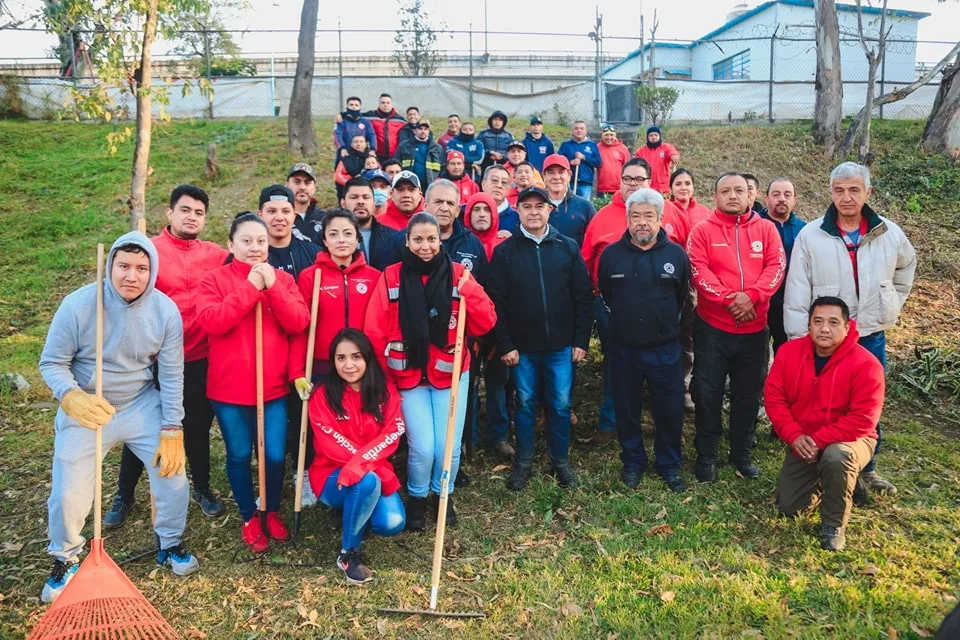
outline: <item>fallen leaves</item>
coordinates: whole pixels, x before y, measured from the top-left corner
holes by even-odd
[[[643,534],[647,537],[651,537],[655,536],[664,538],[674,533],[674,529],[668,524],[661,524],[650,528]]]
[[[660,598],[663,602],[667,603],[675,601],[676,593],[673,591],[662,591],[660,594]]]
[[[8,541],[4,541],[2,547],[2,551],[5,553],[16,553],[20,551],[24,547],[24,543],[12,543]]]
[[[509,465],[503,464],[501,464],[496,466],[491,469],[491,472],[494,473],[507,470],[510,468]]]
[[[578,617],[584,614],[583,609],[578,605],[570,601],[566,601],[560,608],[560,612],[565,616],[570,617]]]
[[[878,574],[880,570],[876,566],[872,565],[868,565],[856,572],[862,575],[873,576]]]
[[[911,622],[909,626],[912,631],[922,638],[928,638],[934,636],[930,631],[919,626]]]

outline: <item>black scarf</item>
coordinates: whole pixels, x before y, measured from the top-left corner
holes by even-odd
[[[405,345],[409,369],[423,369],[427,366],[430,343],[442,349],[449,346],[448,335],[452,306],[453,271],[450,258],[443,248],[431,261],[424,261],[410,251],[406,246],[401,251],[399,310],[399,320],[402,337]],[[427,274],[427,281],[425,286],[420,279]]]
[[[469,134],[461,133],[455,138],[459,141],[463,143],[469,143],[474,141],[476,134]]]

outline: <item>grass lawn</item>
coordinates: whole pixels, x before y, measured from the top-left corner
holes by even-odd
[[[875,206],[902,224],[922,256],[917,282],[901,324],[888,335],[892,355],[880,471],[901,489],[897,497],[879,497],[851,517],[847,551],[830,555],[818,550],[818,518],[789,521],[775,514],[774,489],[785,446],[770,437],[766,421],[758,427],[760,480],[745,481],[725,465],[715,485],[693,483],[693,421],[685,428],[687,493],[672,495],[660,479],[647,475],[638,491],[628,491],[619,481],[617,447],[595,448],[586,443],[595,426],[599,381],[596,348],[581,375],[575,407],[579,417],[572,456],[582,487],[567,493],[541,472],[520,495],[506,490],[503,462],[481,454],[465,465],[475,482],[455,493],[461,525],[448,533],[440,607],[444,610],[484,610],[486,620],[468,621],[378,616],[377,607],[426,607],[433,534],[404,534],[389,540],[373,538],[364,546],[378,581],[368,588],[347,587],[334,563],[340,540],[322,508],[304,512],[304,538],[298,546],[276,547],[253,563],[237,557],[240,522],[230,499],[224,516],[212,521],[191,504],[185,542],[203,564],[200,574],[178,580],[147,557],[124,564],[124,570],[169,621],[189,638],[918,638],[931,636],[959,596],[959,405],[936,391],[924,397],[903,376],[920,372],[914,346],[960,350],[960,305],[958,301],[960,172],[915,151],[923,123],[880,123],[876,125]],[[37,596],[50,568],[44,545],[54,405],[35,367],[50,319],[63,295],[92,278],[96,242],[109,243],[125,229],[131,153],[107,156],[103,139],[112,126],[0,121],[0,370],[24,374],[32,386],[28,392],[0,394],[0,636],[21,638],[44,613]],[[211,191],[208,238],[224,242],[229,221],[239,210],[254,209],[260,187],[283,179],[289,163],[284,120],[176,122],[156,129],[148,190],[148,227],[153,234],[162,229],[164,200],[174,185],[190,180]],[[827,182],[830,166],[818,155],[803,125],[755,128],[687,128],[666,131],[698,178],[698,200],[709,204],[713,178],[728,167],[752,171],[764,182],[782,173],[796,179],[803,218],[817,218],[829,201]],[[138,502],[124,528],[106,535],[106,548],[116,561],[129,558],[152,545],[146,482],[138,488]],[[332,183],[330,122],[317,122],[323,148],[312,161],[324,185]],[[216,141],[223,173],[215,183],[202,178],[206,147]],[[227,496],[222,443],[215,433],[213,485]],[[105,463],[106,503],[112,495],[118,458],[116,449]],[[941,362],[930,373],[942,387],[955,379]],[[324,187],[320,204],[333,205],[333,189]],[[548,127],[555,142],[567,134]],[[292,511],[292,490],[283,502]]]

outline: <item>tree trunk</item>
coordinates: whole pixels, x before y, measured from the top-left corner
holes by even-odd
[[[955,62],[953,68],[943,74],[940,89],[930,117],[926,125],[922,141],[923,148],[928,151],[943,153],[956,160],[960,160],[960,78],[960,65]]]
[[[825,156],[830,157],[834,155],[841,134],[843,90],[841,74],[841,61],[839,45],[839,27],[835,0],[815,0],[816,49],[817,53],[815,110],[813,126],[813,135],[816,142],[823,145]]]
[[[156,38],[158,15],[158,0],[149,0],[146,13],[140,63],[141,78],[136,91],[136,137],[132,173],[131,193],[129,201],[131,230],[137,230],[139,221],[145,218],[145,197],[152,130],[151,95],[152,85],[152,45]]]
[[[311,93],[315,61],[315,42],[318,11],[318,0],[304,0],[302,10],[298,41],[298,56],[295,79],[289,107],[288,124],[289,149],[306,156],[315,152],[317,145],[316,135],[312,123]]]
[[[879,58],[869,62],[867,89],[865,105],[863,109],[864,116],[861,125],[860,143],[858,149],[858,160],[861,164],[865,164],[869,165],[871,161],[870,154],[870,138],[876,79]]]

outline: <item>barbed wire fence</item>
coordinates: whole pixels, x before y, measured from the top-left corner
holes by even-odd
[[[661,40],[641,46],[640,38],[599,34],[457,30],[437,31],[439,60],[431,76],[402,76],[393,30],[318,29],[312,105],[318,118],[341,112],[346,96],[362,96],[365,109],[374,109],[380,92],[390,93],[399,112],[413,104],[427,116],[441,118],[452,112],[482,122],[494,109],[504,111],[514,123],[536,114],[548,122],[566,125],[576,120],[638,124],[644,120],[635,98],[636,86],[648,83],[676,88],[680,93],[671,120],[704,123],[781,121],[812,118],[815,93],[815,41],[808,33],[791,28],[743,37],[702,40]],[[152,73],[156,82],[167,85],[169,102],[164,111],[176,118],[286,117],[296,64],[296,30],[185,30],[176,35],[201,43],[189,57],[175,51],[176,39],[158,40]],[[96,86],[96,34],[80,33],[66,63],[53,57],[0,57],[0,95],[16,90],[25,116],[36,118],[52,117],[65,107],[70,88]],[[955,44],[891,38],[876,82],[879,94],[911,84]],[[840,37],[845,115],[855,114],[865,102],[867,64],[859,39],[848,34]],[[940,82],[938,77],[903,101],[878,108],[877,117],[910,119],[928,116]],[[228,66],[209,43],[224,33],[234,40],[242,54]],[[184,88],[205,77],[213,88],[212,99]],[[42,29],[6,29],[10,32],[45,33]]]

